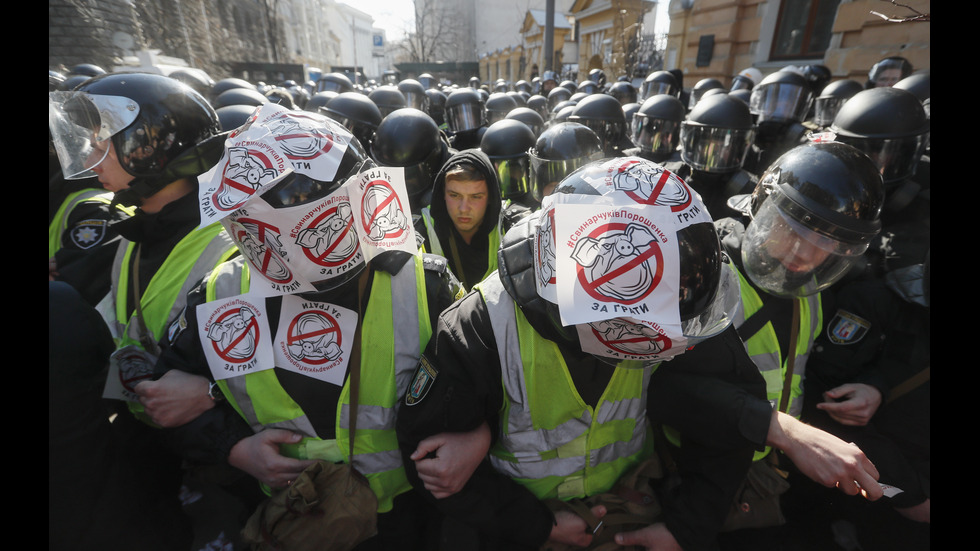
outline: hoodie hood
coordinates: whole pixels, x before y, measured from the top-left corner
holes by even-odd
[[[484,237],[497,227],[502,207],[501,196],[497,175],[493,165],[488,156],[479,149],[467,149],[458,152],[453,155],[444,163],[434,179],[430,209],[430,212],[435,223],[440,240],[444,240],[448,234],[449,228],[455,229],[449,217],[445,202],[445,177],[449,169],[458,162],[467,162],[475,167],[483,174],[488,190],[487,208],[477,236]]]

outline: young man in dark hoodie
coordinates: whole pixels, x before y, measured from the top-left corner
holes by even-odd
[[[425,251],[446,257],[453,272],[467,290],[483,279],[497,268],[497,252],[502,233],[501,222],[501,207],[499,183],[492,163],[485,153],[476,148],[457,152],[445,163],[436,176],[433,184],[431,204],[422,209],[422,216],[417,223],[416,231],[425,238],[423,246]]]

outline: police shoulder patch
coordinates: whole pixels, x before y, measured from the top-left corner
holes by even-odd
[[[80,221],[70,230],[70,236],[72,244],[78,248],[85,250],[99,245],[103,240],[106,234],[108,224],[105,220],[93,219]]]
[[[416,405],[422,401],[431,387],[438,375],[438,371],[423,354],[420,358],[416,372],[409,387],[406,392],[405,399],[405,404],[408,406]]]
[[[828,324],[827,329],[828,339],[835,344],[844,345],[848,345],[857,343],[862,339],[871,327],[870,322],[859,316],[844,310],[838,309],[836,313]]]

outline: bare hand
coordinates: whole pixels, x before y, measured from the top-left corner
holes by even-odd
[[[55,281],[58,275],[57,268],[57,263],[55,257],[49,257],[49,281]]]
[[[570,545],[577,547],[585,547],[592,543],[593,536],[589,530],[586,521],[572,511],[564,510],[560,510],[555,513],[556,524],[552,529],[551,534],[548,541]],[[607,512],[605,507],[600,505],[591,508],[592,514],[597,518],[601,519]]]
[[[881,404],[882,396],[878,389],[870,385],[858,383],[840,385],[824,393],[825,402],[818,403],[816,407],[827,412],[834,420],[843,425],[856,426],[866,426]],[[835,401],[842,398],[845,400],[839,402]]]
[[[208,396],[209,380],[205,377],[174,369],[169,371],[156,381],[149,380],[138,383],[134,389],[139,396],[139,400],[154,423],[165,428],[177,427],[186,424],[214,406],[213,400]]]
[[[228,463],[248,473],[261,482],[275,488],[286,487],[294,480],[309,466],[316,462],[312,460],[299,460],[283,456],[279,452],[279,443],[297,443],[302,439],[302,435],[284,429],[266,429],[254,435],[239,441],[230,451]]]
[[[485,458],[490,446],[491,438],[488,424],[484,422],[481,426],[467,433],[441,433],[422,440],[410,457],[415,463],[416,469],[425,487],[435,498],[440,499],[453,495],[462,489],[480,463]],[[433,457],[427,457],[431,452],[436,452]]]
[[[683,551],[683,550],[664,523],[657,523],[635,531],[619,533],[615,535],[615,543],[621,546],[638,545],[649,551]]]
[[[837,487],[847,495],[856,495],[860,493],[870,500],[876,500],[884,494],[877,482],[879,474],[875,467],[860,448],[852,443],[848,443],[831,434],[802,422],[789,415],[776,411],[770,427],[767,443],[787,454],[799,470],[809,478],[827,487]]]

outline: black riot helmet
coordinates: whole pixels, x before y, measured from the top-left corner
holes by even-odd
[[[674,75],[667,71],[660,70],[649,74],[645,79],[640,89],[639,98],[644,100],[659,94],[667,94],[677,97],[680,92],[680,88]]]
[[[577,122],[591,128],[601,140],[604,151],[608,154],[617,149],[622,141],[627,135],[625,118],[620,102],[614,97],[603,94],[592,94],[577,104],[567,119],[571,122]]]
[[[544,120],[538,112],[528,107],[519,107],[509,112],[505,119],[510,119],[517,120],[525,124],[532,132],[534,136],[539,135],[544,127]]]
[[[477,89],[479,88],[481,83],[479,78],[475,76],[469,78],[468,85],[471,89]]]
[[[317,82],[317,91],[331,91],[339,93],[348,92],[355,90],[353,84],[347,76],[342,73],[336,72],[332,72],[322,75]]]
[[[760,70],[754,67],[750,67],[745,69],[744,69],[734,76],[729,91],[743,90],[743,89],[751,91],[752,88],[757,84],[762,81],[763,76]]]
[[[548,101],[546,97],[539,94],[536,94],[527,99],[527,107],[536,111],[546,122],[549,117],[549,110]]]
[[[191,87],[205,98],[211,97],[211,90],[216,82],[205,72],[199,69],[187,68],[182,68],[170,72],[168,76],[184,83]]]
[[[224,92],[231,89],[242,88],[257,91],[257,87],[253,84],[243,79],[231,77],[219,80],[212,86],[209,98],[213,101],[217,97]]]
[[[688,115],[686,120],[682,122],[680,131],[682,160],[696,170],[714,173],[732,172],[740,168],[753,141],[755,132],[752,117],[747,104],[726,94],[717,94],[702,99]]]
[[[309,112],[318,113],[320,108],[324,107],[331,100],[339,95],[337,92],[317,92],[311,95],[305,106],[304,110]]]
[[[256,110],[256,107],[247,105],[230,105],[216,109],[216,115],[218,116],[221,132],[225,132],[232,131],[244,125]]]
[[[643,151],[657,158],[667,158],[676,150],[680,140],[680,130],[686,114],[685,105],[676,97],[669,94],[657,94],[644,101],[631,120],[631,141]]]
[[[531,95],[532,91],[532,87],[530,83],[525,80],[521,79],[515,83],[514,87],[516,91],[521,92],[525,92]]]
[[[912,64],[906,59],[899,56],[893,56],[884,59],[873,65],[869,72],[866,88],[881,87],[890,87],[902,79],[908,77],[912,72]]]
[[[569,100],[572,94],[570,91],[563,87],[558,86],[551,90],[548,94],[548,105],[549,111],[553,112],[555,107],[561,102]]]
[[[384,117],[396,110],[403,108],[408,107],[408,104],[403,93],[394,85],[382,85],[369,93],[368,98],[375,103]]]
[[[427,204],[425,197],[431,190],[435,176],[448,156],[448,146],[434,120],[422,111],[412,108],[404,108],[393,112],[384,118],[378,126],[370,150],[371,156],[378,165],[383,166],[405,167],[406,185],[413,212],[417,212]]]
[[[829,68],[823,65],[817,64],[807,64],[802,67],[802,72],[809,85],[811,94],[815,96],[821,93],[824,88],[831,80],[832,74]]]
[[[533,197],[539,202],[569,174],[578,168],[601,158],[603,154],[601,142],[591,129],[579,123],[563,122],[552,126],[541,133],[528,153],[530,164],[530,175],[529,182]]]
[[[63,80],[60,84],[58,90],[73,90],[82,84],[92,78],[86,75],[70,75]]]
[[[431,74],[427,73],[423,73],[418,77],[417,81],[422,85],[424,89],[429,90],[437,87],[438,81]]]
[[[927,70],[913,74],[901,80],[893,86],[896,88],[906,90],[912,93],[925,105],[930,99],[930,74]]]
[[[440,127],[445,121],[445,108],[447,97],[442,91],[432,88],[428,88],[425,93],[427,98],[426,103],[427,109],[425,110],[435,121]]]
[[[563,102],[556,106],[553,112],[550,123],[552,125],[568,121],[568,118],[572,113],[577,102],[569,100],[570,101]]]
[[[398,90],[401,91],[405,98],[407,106],[424,111],[426,111],[425,104],[426,97],[425,92],[425,88],[418,80],[412,79],[404,79],[398,83]]]
[[[92,176],[91,169],[105,159],[108,149],[106,142],[110,140],[121,167],[134,178],[128,189],[117,192],[115,199],[125,205],[139,206],[144,200],[175,180],[201,175],[218,161],[222,147],[219,120],[213,108],[204,97],[183,83],[159,74],[133,73],[112,73],[89,79],[74,91],[49,92],[49,127],[66,180]]]
[[[830,128],[837,136],[837,140],[854,146],[868,155],[880,169],[885,184],[895,183],[912,176],[929,140],[930,121],[917,97],[909,91],[892,87],[879,87],[861,91],[850,98],[839,110]]]
[[[577,93],[573,93],[569,100],[575,102],[576,104],[581,100],[591,95],[583,92],[575,92]]]
[[[74,65],[69,71],[69,75],[83,75],[89,77],[94,77],[107,74],[107,71],[98,65],[87,63]]]
[[[213,100],[212,104],[215,109],[230,105],[245,105],[258,106],[272,101],[268,97],[254,89],[242,88],[231,88],[221,93]]]
[[[486,119],[485,106],[481,95],[475,90],[471,88],[459,88],[448,95],[445,106],[445,113],[446,121],[449,131],[453,134],[475,130],[485,125]]]
[[[862,84],[856,81],[849,79],[842,79],[826,85],[814,101],[814,115],[813,122],[818,125],[823,126],[829,126],[833,121],[837,113],[845,102],[864,88]]]
[[[578,84],[571,80],[563,80],[558,86],[565,88],[573,94],[577,92]]]
[[[659,245],[659,239],[631,239],[635,235],[647,235],[639,225],[604,224],[579,237],[581,243],[600,240],[622,244],[613,249],[602,246],[575,253],[575,260],[583,269],[577,273],[556,270],[555,245],[556,229],[571,212],[562,206],[566,202],[582,205],[593,202],[614,207],[629,206],[652,218],[662,211],[669,214],[675,201],[638,204],[632,190],[663,186],[664,196],[671,196],[705,212],[700,199],[681,180],[652,161],[633,157],[625,159],[608,159],[587,164],[566,177],[555,192],[564,200],[548,204],[516,224],[503,238],[498,253],[499,275],[505,289],[538,331],[547,335],[557,334],[570,344],[594,331],[597,335],[613,329],[617,338],[605,340],[611,354],[592,348],[591,354],[612,365],[622,359],[624,353],[638,355],[658,354],[671,348],[670,339],[663,340],[661,333],[641,329],[643,325],[626,313],[619,317],[571,327],[562,322],[561,308],[574,305],[556,292],[562,277],[576,277],[581,281],[602,272],[602,267],[616,267],[600,275],[602,283],[592,289],[594,293],[625,299],[624,295],[648,289],[654,279],[653,268],[646,260]],[[737,274],[721,248],[709,216],[703,220],[686,226],[677,225],[668,229],[670,241],[677,243],[678,256],[663,262],[672,262],[671,281],[659,292],[677,292],[670,300],[688,346],[716,335],[728,327],[739,302]],[[589,256],[593,264],[585,266]]]
[[[588,75],[588,79],[596,83],[600,88],[606,84],[606,76],[602,69],[594,68],[589,71]]]
[[[600,92],[601,90],[598,84],[590,80],[582,80],[578,85],[576,91],[582,93],[587,94],[591,94]]]
[[[516,107],[526,107],[526,100],[524,96],[521,92],[515,91],[510,91],[505,93],[515,101]]]
[[[691,90],[688,109],[693,109],[697,103],[708,90],[724,88],[722,84],[718,79],[710,78],[706,78],[698,81]]]
[[[370,148],[375,133],[383,118],[377,105],[366,96],[357,92],[345,92],[332,99],[325,107],[321,108],[320,113],[325,115],[339,123],[350,131],[365,148]]]
[[[495,92],[489,96],[485,103],[488,126],[496,122],[504,119],[509,112],[518,106],[515,100],[510,96],[502,92]]]
[[[642,104],[634,102],[622,105],[622,108],[627,125],[628,129],[631,128],[632,123],[635,114],[639,109]]]
[[[529,192],[529,167],[528,150],[535,144],[535,136],[528,126],[518,120],[504,119],[491,124],[481,138],[480,148],[494,164],[500,185],[501,199],[518,199],[523,197]]]
[[[637,92],[630,82],[622,81],[618,81],[612,84],[611,84],[607,92],[611,96],[617,99],[622,106],[629,103],[635,103],[637,100]]]
[[[322,171],[310,167],[309,163],[294,163],[294,168],[258,195],[253,196],[244,206],[251,207],[253,202],[264,203],[263,207],[248,208],[247,215],[242,216],[243,210],[233,213],[222,221],[243,256],[250,264],[250,268],[272,282],[283,284],[305,277],[319,292],[335,290],[355,281],[366,264],[353,225],[359,213],[353,212],[343,185],[360,170],[374,166],[357,140],[350,140],[343,149],[343,154],[329,180],[320,180]],[[349,135],[329,118],[300,111],[283,110],[261,139],[282,143],[292,140],[308,140],[310,136],[332,136],[336,139]],[[265,229],[287,224],[295,229],[294,239],[289,240],[291,251],[284,248],[284,244]],[[240,171],[240,167],[226,165],[213,174],[212,185],[235,179],[228,171]],[[310,221],[310,210],[291,208],[320,201],[323,210],[315,212],[317,219]],[[343,194],[334,201],[322,203],[327,197],[337,193]],[[281,124],[285,119],[294,119],[295,124]],[[226,147],[237,145],[228,140]]]
[[[746,228],[741,244],[741,257],[746,276],[757,286],[769,293],[784,297],[799,297],[813,295],[838,281],[849,269],[852,263],[864,253],[881,228],[880,215],[885,195],[881,177],[873,161],[859,150],[841,142],[815,142],[798,146],[779,157],[762,175],[751,197],[752,220]]]
[[[750,103],[751,97],[751,89],[744,89],[733,90],[727,93],[729,96],[738,99],[743,102],[747,107]]]
[[[802,122],[807,113],[812,96],[808,82],[805,77],[795,71],[785,70],[779,70],[767,76],[753,88],[750,100],[750,110],[757,115],[757,122],[796,123]]]

